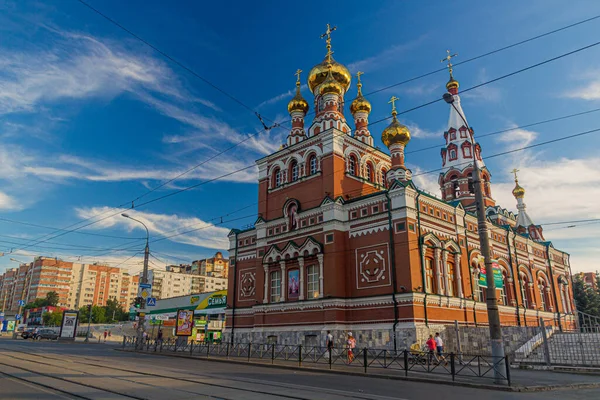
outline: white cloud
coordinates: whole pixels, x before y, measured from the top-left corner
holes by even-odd
[[[294,95],[295,95],[296,89],[294,88],[264,101],[259,104],[256,108],[260,109],[268,105],[274,104],[279,102],[283,100],[291,100]],[[308,86],[309,85],[305,84],[301,86],[301,91],[304,91],[308,89]]]
[[[162,235],[169,236],[179,233],[188,232],[168,239],[168,240],[180,243],[207,248],[224,250],[228,248],[229,242],[227,236],[230,229],[219,226],[214,226],[197,218],[191,217],[181,217],[177,215],[159,214],[131,210],[127,213],[135,218],[144,222],[148,227],[151,236]],[[120,227],[125,228],[130,232],[137,229],[143,229],[140,224],[130,219],[118,215],[101,221],[93,226],[97,229]],[[91,208],[77,208],[76,212],[79,218],[86,219],[102,213],[107,213],[113,209],[109,207],[93,207]]]
[[[496,136],[496,141],[503,144],[507,145],[505,150],[512,150],[528,146],[540,135],[537,132],[524,129],[514,129],[511,128],[516,128],[516,124],[512,124],[507,128],[512,130],[505,132],[501,135]],[[522,154],[518,154],[517,157],[522,158]]]
[[[426,39],[427,35],[423,35],[415,40],[405,43],[393,45],[385,49],[378,54],[361,60],[354,61],[347,66],[349,70],[353,73],[360,71],[369,72],[376,70],[392,62],[397,62],[399,57],[413,49],[423,42]]]
[[[415,123],[410,122],[406,122],[406,126],[408,127],[412,137],[424,139],[429,138],[436,138],[434,137],[442,138],[442,133],[445,129],[441,129],[438,131],[432,131],[422,128]]]
[[[460,93],[461,98],[469,100],[481,101],[486,102],[490,102],[494,103],[499,101],[502,97],[502,93],[500,89],[492,84],[490,85],[485,85],[467,92]],[[475,84],[480,84],[489,80],[489,77],[485,68],[479,70]]]
[[[0,211],[17,210],[21,209],[21,205],[19,203],[16,199],[1,191],[0,192]]]
[[[427,96],[440,91],[441,86],[438,84],[420,84],[407,87],[403,88],[403,93],[417,97]]]
[[[564,96],[571,98],[586,100],[600,100],[600,78],[597,76],[600,71],[596,70],[591,70],[582,73],[577,76],[576,80],[584,80],[587,82],[585,84],[578,87],[565,93]]]

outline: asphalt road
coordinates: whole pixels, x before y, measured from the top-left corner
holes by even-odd
[[[0,339],[0,399],[59,399],[63,398],[92,399],[229,399],[268,400],[273,399],[344,400],[427,399],[463,399],[467,397],[494,399],[568,400],[573,399],[600,399],[600,389],[560,390],[537,393],[525,393],[505,392],[448,385],[362,377],[304,371],[299,371],[208,361],[139,354],[115,351],[111,345],[25,341],[21,340]]]

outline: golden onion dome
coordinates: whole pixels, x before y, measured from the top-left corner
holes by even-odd
[[[525,189],[518,184],[518,180],[515,181],[516,185],[512,192],[515,198],[520,199],[524,198],[525,193]]]
[[[353,115],[357,112],[364,111],[362,112],[370,113],[372,108],[370,102],[363,97],[362,90],[362,84],[359,77],[363,74],[360,71],[356,74],[357,78],[357,87],[358,91],[357,96],[353,101],[350,106],[350,110]]]
[[[301,83],[297,82],[296,91],[295,95],[288,104],[288,112],[291,113],[295,111],[301,111],[305,114],[308,112],[309,106],[308,102],[303,98],[300,92],[300,84]]]
[[[324,61],[314,66],[309,73],[308,80],[309,89],[314,93],[315,88],[322,84],[326,79],[329,72],[329,65],[331,65],[331,73],[335,81],[346,91],[349,89],[351,81],[351,75],[348,69],[343,65],[337,62],[329,55]]]
[[[330,63],[326,77],[319,87],[320,93],[322,95],[328,93],[341,94],[343,90],[343,86],[334,78],[333,73],[333,67]]]
[[[454,89],[458,89],[459,87],[459,82],[456,80],[451,76],[450,80],[447,82],[446,86],[447,90]]]
[[[408,128],[397,120],[397,113],[394,102],[398,99],[394,96],[390,101],[393,106],[392,113],[393,119],[389,126],[382,131],[382,141],[388,148],[394,144],[401,144],[406,146],[410,140],[411,136]]]

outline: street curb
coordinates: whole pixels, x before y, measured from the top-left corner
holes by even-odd
[[[139,354],[152,355],[158,355],[166,357],[176,357],[188,359],[243,365],[258,366],[262,367],[319,373],[327,373],[341,375],[347,375],[391,380],[408,381],[448,385],[508,392],[537,392],[561,389],[586,388],[591,388],[600,387],[600,383],[596,384],[586,384],[582,387],[574,385],[564,386],[559,385],[547,386],[502,386],[455,381],[448,381],[411,376],[398,376],[378,374],[367,374],[359,372],[334,370],[274,364],[267,364],[263,363],[213,358],[206,358],[190,356],[185,354],[173,354],[156,352],[138,352],[131,350],[125,350],[121,348],[114,348],[115,351],[128,352]]]

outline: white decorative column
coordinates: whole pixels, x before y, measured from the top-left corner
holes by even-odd
[[[269,277],[268,264],[263,264],[264,272],[264,294],[263,303],[268,305],[269,301]]]
[[[319,288],[319,298],[323,298],[324,283],[323,280],[323,254],[318,254],[317,256],[319,264],[319,279],[320,283]]]
[[[304,260],[303,256],[298,258],[299,270],[299,283],[300,287],[299,292],[299,300],[304,300],[304,293],[305,293],[304,289],[304,285],[305,279],[304,280],[305,272],[304,264]]]
[[[461,263],[461,254],[457,253],[455,253],[455,272],[457,283],[457,291],[458,291],[457,295],[459,298],[463,298],[464,296],[462,284]]]
[[[444,286],[444,294],[447,296],[451,295],[450,294],[450,290],[449,286],[450,284],[448,280],[449,276],[448,271],[448,264],[447,260],[448,252],[446,249],[442,249],[442,264],[443,268],[442,270]]]
[[[422,247],[422,258],[421,256],[422,269],[426,271],[426,255],[427,249],[427,245],[423,244]],[[423,283],[423,290],[425,293],[429,293],[429,291],[427,289],[427,271],[425,274],[425,275]]]
[[[441,249],[439,248],[435,248],[434,251],[434,256],[435,260],[434,260],[436,267],[436,272],[437,284],[438,294],[443,294],[445,293],[444,288],[445,287],[442,282],[441,255]]]
[[[280,260],[281,276],[281,286],[280,284],[281,290],[280,302],[285,302],[286,300],[286,265],[284,260],[282,260],[281,262]]]

